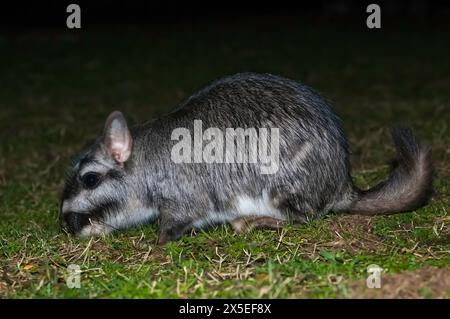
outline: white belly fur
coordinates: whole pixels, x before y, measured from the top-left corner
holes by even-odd
[[[273,217],[284,221],[287,217],[278,209],[273,206],[266,191],[260,197],[254,198],[245,195],[237,197],[234,203],[234,209],[226,212],[220,212],[212,211],[208,213],[207,217],[193,223],[193,227],[198,228],[202,228],[208,225],[221,224],[229,222],[237,218],[250,216]]]

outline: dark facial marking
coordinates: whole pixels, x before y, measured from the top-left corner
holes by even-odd
[[[90,218],[91,218],[90,214],[83,213],[69,212],[65,212],[62,217],[61,224],[62,228],[69,232],[69,233],[74,234],[79,231],[90,223]]]
[[[113,212],[113,211],[117,210],[120,206],[120,205],[119,201],[115,200],[111,200],[100,204],[93,209],[89,212],[94,218],[98,218],[103,216],[107,213]]]
[[[97,222],[101,223],[103,218],[105,214],[110,213],[118,209],[120,202],[111,200],[103,203],[88,212],[67,212],[63,214],[61,220],[61,224],[62,228],[72,234],[79,232],[84,227],[88,225],[92,222]],[[111,226],[110,224],[106,226]]]
[[[70,198],[74,197],[79,193],[80,189],[80,187],[76,172],[72,172],[67,175],[67,176],[61,197],[61,205],[64,200]]]
[[[115,169],[112,169],[108,171],[107,174],[108,177],[115,180],[119,180],[123,178],[124,174],[123,172]]]

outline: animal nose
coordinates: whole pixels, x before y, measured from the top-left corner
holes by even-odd
[[[73,234],[77,233],[86,223],[86,219],[87,221],[90,217],[86,215],[88,214],[84,214],[68,211],[70,212],[65,212],[62,214],[61,225],[63,229],[72,234]]]
[[[79,225],[79,221],[78,214],[74,212],[66,212],[62,214],[61,223],[62,228],[70,233],[75,233],[78,225]]]

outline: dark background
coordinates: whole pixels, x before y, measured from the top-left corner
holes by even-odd
[[[370,1],[348,1],[343,0],[319,1],[274,1],[270,2],[260,1],[110,1],[103,0],[97,1],[68,1],[12,1],[2,2],[1,6],[0,25],[4,28],[19,29],[41,27],[65,27],[66,13],[67,4],[75,3],[80,5],[82,14],[82,28],[96,25],[113,24],[117,25],[132,24],[147,24],[158,23],[162,21],[170,22],[231,17],[243,17],[266,16],[269,20],[271,15],[296,15],[313,17],[323,19],[364,20],[366,16],[365,10],[368,4],[375,3],[382,7],[383,19],[394,21],[401,19],[417,19],[430,22],[448,22],[450,15],[450,2],[443,0],[432,0],[396,1],[392,0]]]

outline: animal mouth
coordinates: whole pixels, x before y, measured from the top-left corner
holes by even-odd
[[[65,212],[62,214],[61,223],[62,230],[70,234],[75,234],[79,232],[82,228],[90,224],[91,222],[92,215],[90,213],[86,212],[74,212],[68,211],[70,212]]]
[[[63,214],[60,224],[63,231],[70,235],[74,235],[84,237],[88,236],[105,234],[119,230],[116,227],[96,218],[94,214],[87,212],[67,212]]]
[[[69,234],[80,235],[82,236],[88,234],[99,234],[108,233],[119,229],[116,226],[108,222],[107,215],[117,208],[117,202],[106,202],[89,210],[77,211],[73,211],[61,204],[60,224],[63,231]]]

